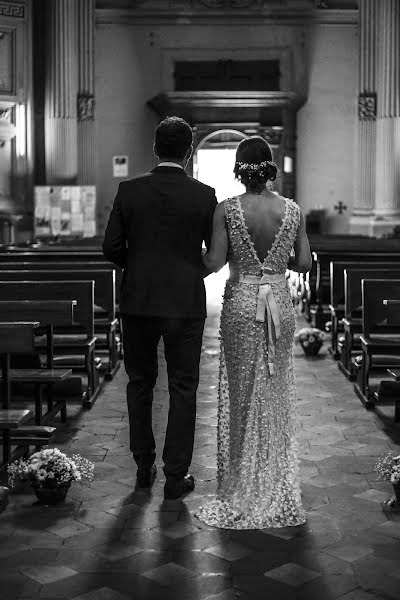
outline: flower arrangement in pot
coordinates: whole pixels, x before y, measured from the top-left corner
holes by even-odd
[[[30,481],[40,503],[47,504],[56,504],[64,500],[73,480],[88,485],[93,480],[94,472],[94,463],[77,454],[69,457],[56,448],[42,450],[33,454],[29,458],[16,461],[8,466],[8,477],[10,487],[15,487],[17,481]]]
[[[319,329],[310,327],[306,327],[299,330],[295,335],[295,342],[300,344],[303,350],[306,355],[315,356],[317,355],[323,344],[325,337],[325,333]]]
[[[388,504],[400,507],[400,455],[395,456],[391,453],[382,456],[375,465],[374,470],[378,475],[380,479],[392,482],[395,495],[395,498],[389,501]]]

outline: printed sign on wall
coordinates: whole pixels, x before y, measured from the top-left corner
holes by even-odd
[[[113,156],[113,176],[116,177],[128,177],[128,156],[124,156],[120,155],[118,156]]]
[[[94,237],[96,233],[96,186],[36,186],[34,190],[34,230],[35,238],[64,237]]]

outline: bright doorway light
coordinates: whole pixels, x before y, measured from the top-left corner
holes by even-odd
[[[236,148],[204,148],[197,151],[197,179],[209,185],[215,189],[218,202],[230,197],[244,193],[244,187],[235,177],[233,172],[235,161]]]
[[[17,110],[17,136],[16,140],[17,146],[17,155],[21,157],[25,156],[26,148],[26,119],[25,104],[19,104]]]
[[[244,193],[245,189],[243,185],[235,178],[233,171],[235,160],[236,148],[200,148],[197,153],[197,179],[209,185],[215,189],[218,202],[220,202],[227,198],[235,196]],[[227,265],[217,273],[209,275],[205,280],[206,289],[208,302],[215,304],[221,302],[226,280],[229,275],[229,269]]]

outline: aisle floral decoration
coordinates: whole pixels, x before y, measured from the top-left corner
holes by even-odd
[[[395,456],[391,453],[382,456],[375,465],[374,470],[378,475],[380,479],[390,481],[393,485],[400,484],[400,455]]]
[[[374,468],[374,470],[378,475],[380,479],[388,481],[392,483],[394,490],[397,504],[400,504],[400,455],[395,456],[391,453],[382,456],[377,462]]]
[[[94,463],[78,454],[69,457],[56,448],[42,450],[33,454],[27,459],[20,459],[16,461],[8,466],[8,479],[10,487],[15,487],[17,481],[30,481],[39,501],[53,504],[64,499],[72,482],[76,481],[82,484],[89,485],[93,479],[94,475]]]
[[[312,355],[316,355],[319,351],[322,346],[324,340],[326,336],[324,332],[319,329],[311,327],[306,327],[299,330],[295,335],[295,342],[300,344],[304,350],[305,354]]]

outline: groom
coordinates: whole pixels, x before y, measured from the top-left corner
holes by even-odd
[[[154,152],[160,162],[151,172],[120,184],[109,219],[103,244],[103,256],[123,269],[120,297],[120,311],[122,320],[125,368],[129,377],[127,396],[130,427],[130,448],[137,465],[137,483],[139,487],[150,487],[156,476],[155,455],[155,442],[152,429],[152,413],[153,391],[158,374],[157,347],[162,336],[167,364],[170,403],[163,456],[165,477],[164,498],[175,499],[194,489],[194,478],[188,474],[193,449],[200,356],[206,309],[203,266],[201,259],[202,241],[210,248],[213,215],[216,203],[215,190],[186,175],[185,169],[193,150],[191,128],[182,118],[168,117],[159,124],[155,133]]]

